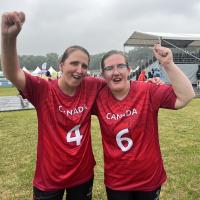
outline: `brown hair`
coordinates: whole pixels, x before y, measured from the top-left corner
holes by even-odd
[[[83,52],[88,56],[89,61],[90,63],[90,56],[88,51],[84,48],[80,46],[76,45],[72,46],[71,46],[66,49],[63,54],[60,60],[60,63],[62,63],[68,58],[71,53],[77,50],[79,50]]]
[[[125,54],[124,52],[116,50],[112,50],[110,51],[105,54],[104,55],[101,60],[101,65],[100,63],[102,72],[105,66],[104,63],[106,58],[107,58],[112,55],[116,54],[121,55],[125,58],[125,61],[128,67],[128,58]]]

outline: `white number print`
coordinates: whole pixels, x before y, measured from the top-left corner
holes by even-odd
[[[118,145],[121,149],[124,153],[125,152],[129,150],[131,150],[129,149],[133,146],[133,142],[132,139],[131,139],[127,137],[122,137],[123,135],[129,132],[128,128],[124,129],[118,132],[118,134],[116,136],[116,141]],[[125,141],[129,144],[126,146],[124,146],[122,142],[122,141]]]
[[[76,142],[76,145],[79,146],[81,142],[82,137],[83,137],[80,133],[80,128],[79,130],[80,126],[81,125],[76,125],[78,126],[73,127],[67,134],[66,138],[67,142]],[[73,131],[75,134],[75,136],[72,136]]]

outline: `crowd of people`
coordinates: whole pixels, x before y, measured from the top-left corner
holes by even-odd
[[[145,70],[141,70],[141,68],[139,68],[136,72],[136,80],[141,81],[146,81],[146,80],[151,78],[158,77],[160,78],[161,76],[161,72],[159,68],[157,66],[156,68],[152,68],[150,71],[146,72]]]
[[[163,84],[159,85],[147,82],[127,80],[130,70],[127,59],[123,52],[111,51],[105,54],[101,61],[102,78],[86,77],[90,60],[90,56],[87,50],[80,46],[71,46],[65,50],[59,64],[62,75],[58,80],[45,80],[27,73],[22,70],[19,63],[17,52],[17,37],[25,20],[25,14],[21,12],[10,12],[3,14],[1,27],[2,37],[2,63],[4,74],[18,89],[23,97],[27,98],[36,108],[38,120],[38,134],[37,157],[33,187],[33,199],[61,200],[66,190],[66,200],[91,200],[94,175],[95,160],[92,152],[91,135],[91,115],[97,115],[100,125],[103,142],[104,164],[104,179],[108,200],[158,200],[162,184],[166,181],[166,177],[159,145],[158,123],[157,119],[159,108],[174,109],[179,109],[187,105],[194,96],[194,92],[191,83],[181,70],[174,64],[171,50],[158,44],[154,46],[153,51],[156,58],[163,66],[171,82],[171,86]]]

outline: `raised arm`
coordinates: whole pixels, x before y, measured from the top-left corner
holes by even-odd
[[[1,58],[2,66],[5,77],[13,83],[18,89],[23,91],[25,87],[25,76],[23,71],[20,67],[19,61],[17,53],[17,49],[16,45],[17,41],[17,36],[19,33],[25,20],[25,16],[23,12],[8,12],[10,13],[5,13],[2,15],[1,30],[2,41],[1,52]]]
[[[187,77],[173,61],[173,56],[171,50],[168,48],[163,47],[159,44],[156,44],[153,49],[154,54],[157,59],[164,68],[172,85],[172,86],[177,97],[175,104],[175,108],[178,109],[179,109],[187,105],[195,96],[195,94],[192,85],[190,81]]]

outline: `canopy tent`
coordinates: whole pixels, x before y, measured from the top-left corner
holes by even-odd
[[[127,46],[137,46],[150,47],[159,42],[161,42],[162,46],[168,47],[173,48],[171,47],[185,48],[192,47],[196,48],[200,48],[200,34],[182,34],[168,33],[148,32],[141,32],[135,31],[128,39],[124,44],[125,48]]]
[[[56,74],[57,76],[57,71],[51,66],[48,70],[51,74],[51,75]]]
[[[43,69],[41,70],[36,74],[42,75],[45,75],[47,71],[48,70]]]
[[[38,67],[31,73],[34,75],[38,75],[40,73],[41,69]]]

